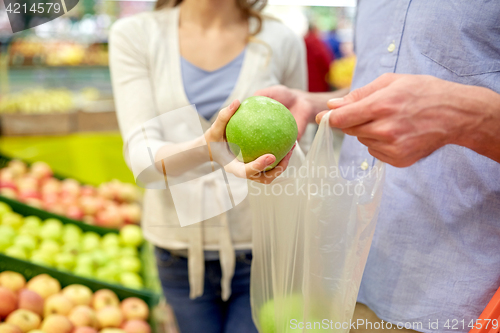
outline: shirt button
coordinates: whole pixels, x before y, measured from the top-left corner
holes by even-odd
[[[396,47],[394,43],[392,43],[388,46],[387,50],[392,53],[395,49]]]

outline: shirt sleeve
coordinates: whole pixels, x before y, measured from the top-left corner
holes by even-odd
[[[290,35],[288,39],[287,46],[284,50],[286,53],[282,54],[282,58],[286,60],[286,65],[284,72],[282,84],[290,88],[308,91],[307,67],[306,56],[306,51],[304,41],[297,35],[291,31],[289,31]]]
[[[128,18],[117,22],[111,29],[109,42],[110,64],[111,76],[117,116],[124,143],[124,157],[127,164],[133,173],[137,183],[145,184],[163,181],[163,175],[154,168],[154,157],[158,149],[168,143],[163,139],[162,130],[155,118],[158,114],[155,103],[153,88],[151,83],[148,63],[146,33],[140,23],[134,18]]]

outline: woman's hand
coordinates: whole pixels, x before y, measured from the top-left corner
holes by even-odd
[[[240,106],[240,102],[236,100],[227,107],[220,111],[217,118],[210,128],[205,133],[205,139],[208,146],[211,159],[224,167],[225,171],[233,174],[238,177],[250,179],[263,184],[269,184],[285,170],[287,166],[293,150],[293,148],[276,167],[268,171],[264,171],[266,168],[274,163],[276,159],[274,155],[270,154],[266,154],[249,163],[243,163],[237,160],[227,147],[225,135],[226,126],[230,119]]]

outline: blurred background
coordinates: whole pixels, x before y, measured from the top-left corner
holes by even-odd
[[[65,15],[37,27],[13,34],[8,19],[4,3],[0,0],[0,205],[0,218],[4,211],[9,213],[0,224],[12,223],[15,227],[20,218],[34,215],[40,219],[57,218],[65,224],[72,223],[81,227],[83,234],[95,232],[103,239],[109,232],[140,221],[140,191],[135,187],[132,175],[125,164],[122,153],[122,140],[118,131],[108,65],[108,33],[111,26],[118,19],[153,9],[154,1],[124,1],[80,0],[77,6]],[[309,73],[309,90],[315,92],[330,91],[349,87],[355,64],[353,49],[353,23],[355,16],[355,0],[270,0],[264,12],[281,20],[305,41]],[[133,245],[140,250],[133,252],[142,260],[142,268],[134,268],[135,280],[109,275],[113,271],[120,271],[115,267],[100,267],[98,263],[93,263],[95,271],[88,271],[78,266],[78,254],[72,254],[73,261],[49,262],[37,261],[42,266],[26,266],[36,249],[29,249],[29,255],[16,244],[23,227],[16,226],[11,236],[0,235],[0,259],[0,271],[11,270],[19,271],[28,279],[41,272],[56,276],[62,284],[79,283],[92,286],[93,291],[106,286],[116,292],[121,299],[131,296],[141,297],[150,305],[156,304],[154,295],[160,292],[151,248],[139,242]],[[160,308],[158,316],[150,316],[160,323],[153,331],[176,332],[168,307]],[[104,255],[101,251],[95,255],[100,259]],[[43,267],[51,267],[52,271],[46,271]],[[97,281],[103,281],[112,285],[104,285]],[[116,254],[105,254],[111,259]],[[138,290],[136,295],[129,288]]]
[[[1,127],[0,152],[32,161],[37,160],[47,161],[55,169],[95,184],[115,178],[125,181],[133,181],[121,158],[121,140],[118,135],[108,64],[108,32],[111,25],[118,19],[153,9],[154,1],[124,1],[80,0],[79,4],[67,14],[52,21],[28,30],[12,34],[4,5],[0,1],[0,103]],[[308,49],[308,55],[311,91],[332,90],[349,86],[355,61],[352,51],[352,27],[354,16],[354,1],[295,1],[271,0],[265,12],[280,19],[298,34],[305,38]],[[305,2],[316,6],[304,6]]]

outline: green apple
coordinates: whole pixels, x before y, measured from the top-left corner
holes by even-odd
[[[119,260],[119,264],[121,268],[122,271],[126,272],[139,273],[142,267],[141,262],[137,257],[133,257],[132,256],[128,257],[123,257]]]
[[[88,266],[93,267],[96,265],[94,261],[94,259],[92,255],[88,253],[84,253],[79,255],[78,255],[76,259],[76,266]]]
[[[71,271],[74,267],[76,263],[76,257],[73,255],[69,253],[59,253],[55,255],[55,261],[54,259],[57,268],[60,269],[67,270]]]
[[[78,255],[81,251],[81,247],[79,242],[75,242],[73,243],[65,243],[61,248],[61,252],[65,253],[69,253],[73,255]]]
[[[116,246],[112,246],[110,247],[104,248],[104,251],[107,256],[108,260],[114,260],[119,258],[121,253],[121,251],[120,247]]]
[[[16,235],[16,231],[11,226],[1,225],[0,226],[0,235],[2,235],[9,239],[9,240],[13,240]]]
[[[101,267],[106,265],[109,262],[110,258],[107,253],[103,250],[99,249],[97,249],[92,252],[91,253],[93,259],[97,266]]]
[[[274,168],[287,154],[293,146],[297,138],[298,132],[297,125],[293,116],[289,110],[282,104],[270,98],[261,96],[254,96],[246,99],[242,102],[239,108],[229,121],[226,127],[226,135],[231,151],[237,156],[239,160],[245,163],[253,161],[259,157],[266,154],[273,154],[277,159],[267,170]]]
[[[24,248],[26,251],[30,252],[36,249],[36,248],[38,244],[37,240],[34,236],[28,235],[18,235],[14,240],[14,245],[20,247]]]
[[[39,265],[52,267],[54,264],[53,255],[39,250],[34,250],[36,251],[33,251],[29,260],[34,263]]]
[[[119,279],[120,283],[125,287],[133,289],[143,289],[144,287],[142,279],[138,274],[129,272],[124,272],[120,274]]]
[[[81,240],[82,248],[83,251],[90,251],[94,250],[100,246],[101,237],[96,233],[94,232],[87,232],[85,233],[84,233]]]
[[[12,212],[12,211],[11,207],[7,204],[3,202],[0,202],[0,218],[5,214],[3,213],[11,212]]]
[[[50,218],[52,219],[46,219],[43,225],[40,229],[40,238],[45,239],[60,240],[62,235],[63,227],[62,223],[59,220]]]
[[[13,257],[18,259],[27,260],[28,258],[28,253],[24,248],[16,246],[11,246],[5,250],[5,254],[8,256]]]
[[[93,266],[78,265],[74,268],[73,273],[76,275],[89,278],[93,278],[95,275],[94,271],[92,267]]]
[[[40,228],[42,225],[42,221],[39,217],[35,216],[26,216],[28,217],[24,217],[24,226],[25,226],[33,228]]]
[[[285,327],[285,332],[288,333],[289,324],[288,323],[290,319],[295,319],[299,322],[303,322],[303,303],[301,295],[291,295],[287,297],[281,298],[277,301],[270,299],[260,308],[258,318],[261,327],[262,333],[274,333],[278,331],[277,327]],[[277,326],[277,320],[280,324]],[[290,328],[290,333],[293,331]]]
[[[0,252],[3,252],[13,244],[13,242],[11,238],[7,235],[5,235],[0,232]]]
[[[23,224],[23,219],[22,215],[19,214],[14,212],[6,212],[1,216],[2,224],[2,225],[9,226],[10,226],[14,229],[19,229]]]
[[[108,233],[102,237],[101,246],[104,248],[111,246],[112,246],[116,247],[120,245],[120,238],[118,234],[114,233]]]
[[[50,239],[45,239],[47,240],[43,240],[40,245],[38,250],[45,253],[50,255],[54,255],[60,252],[60,247],[59,243],[54,240]]]
[[[121,243],[125,246],[130,246],[137,247],[142,244],[143,240],[142,231],[140,227],[136,225],[125,225],[120,231],[120,237]]]
[[[113,269],[106,266],[107,267],[102,267],[97,270],[96,273],[96,278],[99,280],[110,283],[118,283],[118,273],[114,270]]]
[[[136,247],[126,246],[121,248],[121,253],[119,254],[123,257],[128,256],[138,256],[138,252]]]
[[[81,229],[77,226],[72,224],[68,224],[63,227],[62,240],[65,243],[79,243],[81,239],[83,233]]]

